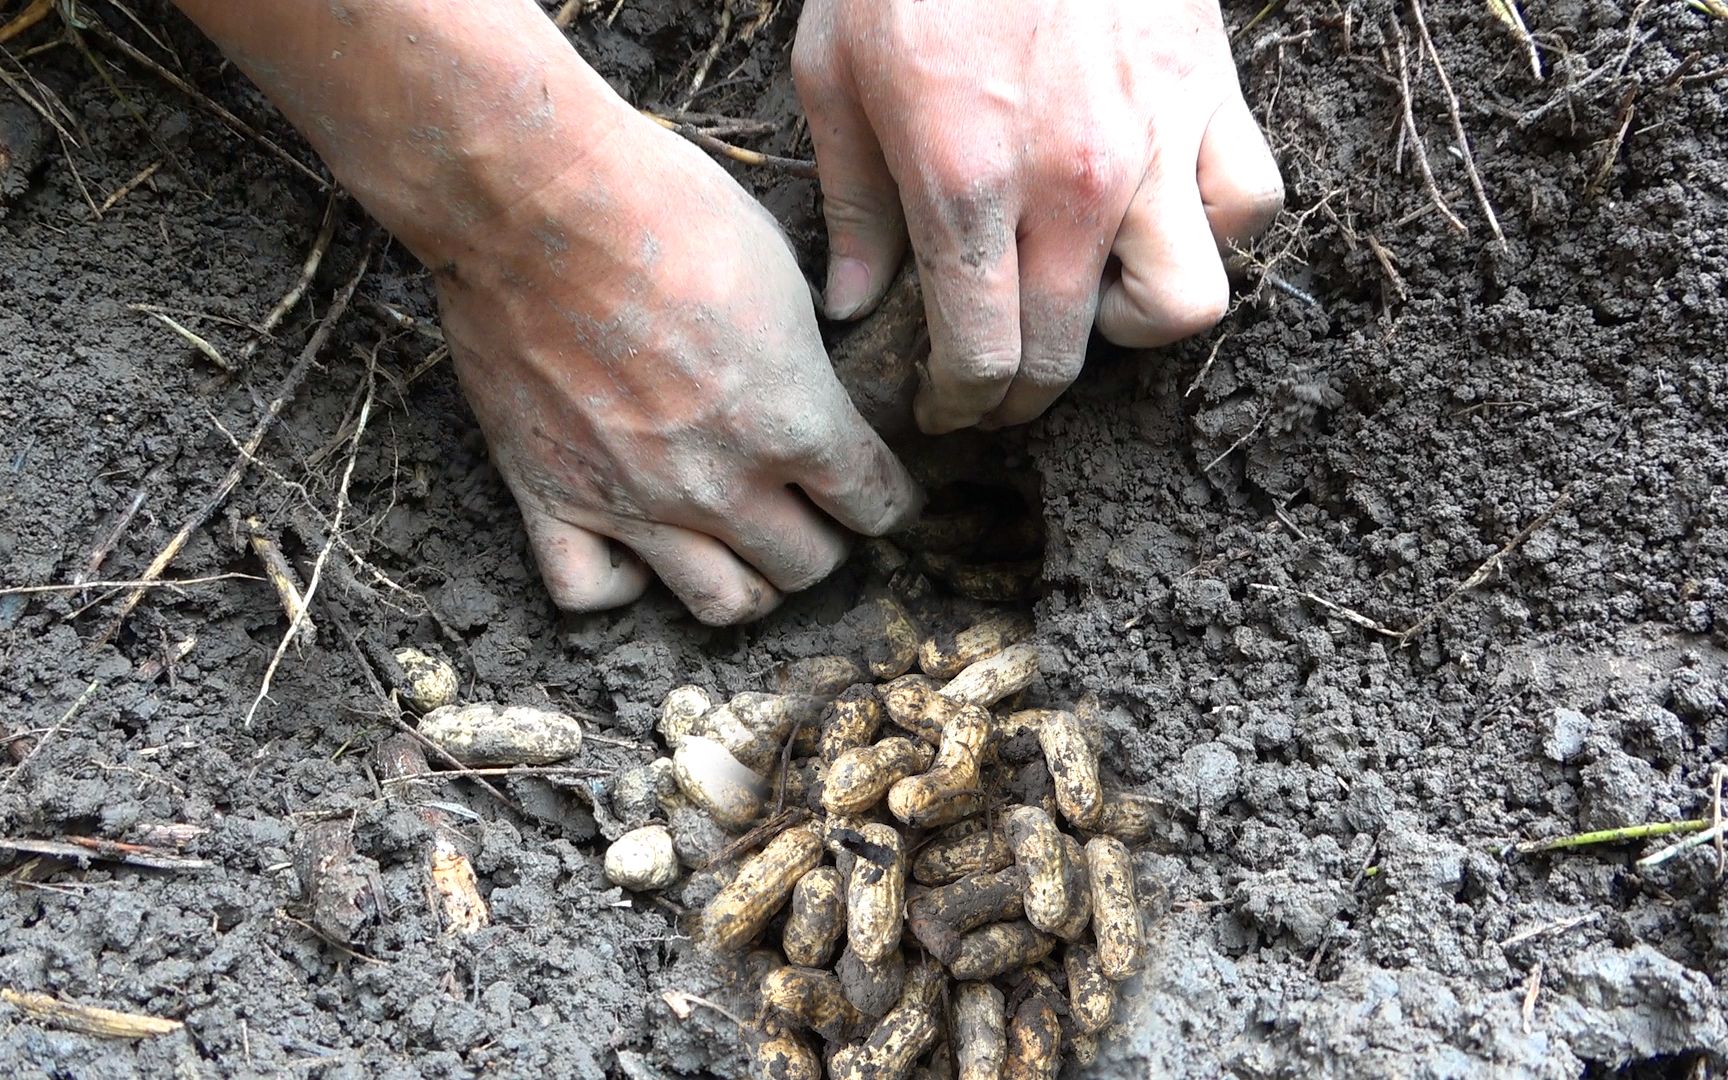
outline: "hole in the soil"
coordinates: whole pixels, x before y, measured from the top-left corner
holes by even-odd
[[[919,522],[895,539],[912,555],[906,570],[927,580],[930,592],[992,603],[1010,603],[1034,600],[1042,591],[1045,536],[1035,474],[1025,482],[985,483],[961,480],[932,490],[927,508]]]

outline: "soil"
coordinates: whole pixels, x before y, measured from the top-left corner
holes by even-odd
[[[1635,865],[1663,840],[1518,855],[1517,840],[1713,814],[1712,775],[1728,744],[1728,76],[1728,24],[1694,4],[1535,0],[1523,8],[1543,69],[1487,3],[1426,11],[1503,244],[1478,203],[1410,7],[1396,8],[1410,56],[1411,109],[1456,230],[1433,205],[1403,126],[1391,5],[1347,0],[1324,8],[1229,6],[1243,82],[1286,174],[1290,207],[1243,277],[1241,302],[1213,335],[1148,357],[1098,352],[1076,390],[1000,452],[1039,490],[1050,543],[1038,619],[1048,700],[1097,694],[1115,778],[1161,801],[1160,830],[1138,865],[1155,947],[1092,1076],[1702,1076],[1728,1063],[1722,964],[1728,941],[1718,850],[1706,845],[1648,870]],[[615,615],[561,619],[542,595],[513,506],[430,339],[386,326],[371,301],[430,316],[425,274],[388,250],[245,480],[173,565],[177,579],[249,574],[152,592],[111,643],[97,643],[116,608],[100,591],[0,595],[0,725],[22,735],[0,778],[0,837],[149,839],[162,822],[196,826],[200,872],[18,860],[0,894],[0,985],[185,1020],[182,1034],[128,1043],[45,1028],[0,1005],[0,1055],[27,1076],[739,1076],[733,1021],[677,993],[726,1001],[725,976],[694,956],[669,906],[626,898],[599,874],[604,832],[584,789],[513,779],[510,811],[473,787],[454,793],[497,924],[463,939],[440,933],[422,891],[424,826],[380,789],[365,752],[393,731],[361,659],[416,643],[456,662],[467,698],[564,707],[595,717],[581,763],[602,773],[649,758],[653,709],[674,684],[757,690],[774,661],[831,651],[869,576],[858,566],[744,630],[701,629],[663,593]],[[48,19],[0,65],[55,113],[62,137],[0,95],[0,342],[0,563],[5,587],[69,582],[141,485],[144,505],[96,576],[132,579],[210,495],[358,254],[363,221],[347,207],[307,303],[245,362],[250,331],[294,280],[327,202],[313,182],[87,31],[89,59]],[[716,10],[687,0],[627,0],[582,15],[573,42],[634,103],[677,106],[716,29]],[[304,569],[326,543],[373,350],[381,377],[312,642],[289,650],[265,704],[245,720],[286,621],[246,542],[255,515]],[[79,8],[304,160],[311,156],[253,89],[162,4]],[[308,930],[294,866],[297,837],[328,818],[351,819],[357,856],[381,883],[385,912],[341,951]],[[758,148],[805,157],[787,65],[791,4],[750,40],[726,45],[694,109],[783,122]],[[814,184],[740,169],[795,240],[810,271],[821,265]],[[134,304],[153,304],[206,337],[240,370],[226,374]],[[92,210],[153,164],[155,172],[98,215]]]

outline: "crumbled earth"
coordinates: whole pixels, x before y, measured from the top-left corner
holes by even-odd
[[[1475,194],[1411,6],[1376,3],[1227,9],[1248,98],[1267,126],[1290,187],[1288,213],[1248,258],[1238,306],[1213,335],[1148,357],[1099,350],[1079,387],[1005,449],[1039,484],[1050,542],[1039,619],[1047,700],[1098,694],[1115,778],[1161,801],[1162,825],[1139,865],[1154,947],[1093,1076],[1701,1076],[1728,1063],[1721,969],[1728,938],[1717,852],[1708,845],[1640,871],[1661,840],[1517,855],[1518,840],[1712,814],[1712,769],[1725,761],[1728,644],[1728,24],[1697,5],[1552,0],[1523,7],[1542,66],[1488,3],[1425,10],[1503,245]],[[653,709],[674,684],[757,690],[775,660],[833,651],[868,575],[855,567],[749,629],[701,629],[662,593],[620,614],[561,619],[540,592],[515,512],[431,339],[386,325],[373,302],[429,317],[426,278],[402,253],[387,250],[249,475],[175,562],[171,577],[218,579],[154,592],[109,643],[106,590],[0,595],[0,728],[33,739],[0,767],[0,837],[140,839],[159,823],[194,824],[201,871],[14,861],[0,895],[0,985],[185,1020],[185,1032],[133,1044],[47,1029],[0,1005],[0,1053],[18,1076],[739,1076],[732,1020],[679,994],[726,1001],[725,976],[693,956],[671,909],[606,887],[589,787],[511,780],[508,811],[474,787],[458,793],[495,925],[463,939],[442,934],[425,901],[420,820],[382,793],[365,752],[394,730],[367,675],[379,655],[416,643],[457,663],[467,699],[559,706],[595,717],[581,764],[602,774],[649,757]],[[0,59],[63,128],[0,100],[0,532],[0,587],[71,581],[140,487],[145,500],[96,577],[132,579],[211,493],[359,253],[362,218],[346,207],[309,299],[247,360],[250,331],[294,280],[326,207],[321,189],[87,30],[74,49],[51,18]],[[677,108],[717,26],[712,4],[628,0],[581,15],[572,41],[634,103]],[[307,569],[327,542],[372,354],[377,389],[311,642],[288,650],[267,700],[245,721],[286,621],[246,541],[252,515]],[[341,951],[308,930],[293,864],[297,836],[332,816],[352,819],[357,852],[376,866],[385,911]],[[786,65],[792,6],[719,56],[691,109],[784,122],[760,149],[807,156]],[[305,161],[310,155],[256,93],[163,4],[133,8],[155,42],[110,4],[77,5]],[[740,171],[784,223],[812,273],[821,267],[814,184]],[[1411,110],[1454,228],[1432,202],[1403,123],[1394,17],[1409,55]],[[240,372],[228,375],[136,305],[153,305],[207,338]]]

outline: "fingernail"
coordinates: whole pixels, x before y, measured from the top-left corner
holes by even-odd
[[[825,295],[825,308],[829,318],[839,320],[851,319],[863,307],[869,298],[871,286],[871,274],[867,265],[856,257],[838,256],[830,260]]]

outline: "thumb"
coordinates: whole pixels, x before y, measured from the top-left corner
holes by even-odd
[[[816,74],[799,78],[799,94],[805,104],[820,180],[830,253],[823,307],[828,318],[852,319],[872,311],[890,285],[905,253],[906,235],[898,189],[867,116],[854,98],[833,88],[832,82]]]

